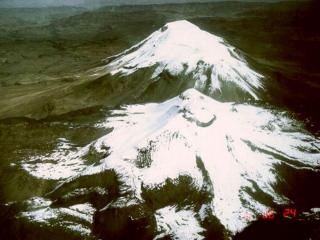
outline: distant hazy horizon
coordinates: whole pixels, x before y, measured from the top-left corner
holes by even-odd
[[[159,4],[174,3],[203,2],[216,2],[231,1],[235,0],[0,0],[0,8],[29,7],[48,7],[69,6],[73,6],[93,8],[109,5],[116,5],[133,4],[131,5],[140,4]],[[265,0],[261,1],[255,0],[241,0],[239,1],[252,2],[279,2],[282,0]]]

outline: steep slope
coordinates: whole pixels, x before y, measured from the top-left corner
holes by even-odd
[[[113,75],[127,76],[146,68],[154,68],[152,75],[148,77],[148,81],[158,82],[163,81],[164,75],[171,77],[186,78],[189,82],[186,86],[195,88],[209,95],[222,100],[229,100],[246,99],[246,97],[258,98],[256,91],[262,88],[261,80],[262,76],[250,69],[245,60],[238,54],[236,49],[228,44],[221,38],[200,29],[196,26],[185,20],[173,22],[167,24],[144,40],[131,48],[115,56],[105,59],[108,63],[106,66],[96,69],[96,74],[100,74],[104,72],[109,72]]]
[[[24,162],[22,167],[34,176],[49,179],[68,179],[48,195],[61,209],[70,206],[88,201],[93,191],[98,197],[99,207],[93,203],[97,209],[92,221],[94,232],[102,237],[112,236],[121,239],[127,228],[140,229],[136,236],[170,236],[174,239],[202,239],[213,225],[217,235],[234,235],[267,212],[281,206],[295,204],[295,200],[275,187],[289,184],[288,179],[277,170],[283,166],[289,169],[289,176],[297,170],[310,174],[319,172],[320,140],[305,132],[299,123],[287,117],[285,113],[244,104],[220,103],[191,88],[179,96],[158,104],[130,105],[118,110],[112,111],[112,115],[101,126],[114,129],[111,133],[97,140],[84,148],[71,151],[67,148],[59,148],[60,155],[55,154]],[[44,211],[57,211],[46,205],[21,215],[36,221],[45,221],[38,213]],[[94,151],[98,157],[93,165],[85,166],[84,159]],[[118,227],[110,226],[111,218]],[[59,219],[59,215],[53,214],[52,219]],[[83,185],[85,180],[91,183]],[[133,219],[127,224],[127,218]]]

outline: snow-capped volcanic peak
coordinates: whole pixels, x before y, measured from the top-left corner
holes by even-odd
[[[113,200],[116,205],[118,200],[123,208],[130,207],[131,202],[147,208],[139,212],[147,211],[148,204],[159,203],[155,218],[162,233],[177,236],[173,239],[186,239],[184,234],[185,228],[174,228],[172,221],[182,225],[189,224],[191,239],[202,239],[201,234],[204,220],[214,215],[227,230],[233,234],[240,231],[268,210],[274,207],[269,203],[283,205],[288,204],[292,201],[274,189],[282,178],[276,171],[276,166],[285,165],[292,169],[302,169],[315,172],[318,165],[320,140],[302,131],[298,122],[288,118],[283,113],[245,104],[220,103],[194,89],[189,89],[178,96],[161,103],[154,103],[142,105],[131,105],[112,111],[104,123],[98,125],[114,130],[79,150],[77,155],[66,149],[64,158],[60,153],[61,166],[66,169],[65,178],[70,177],[70,171],[75,173],[55,190],[55,194],[68,192],[72,182],[83,177],[90,178],[106,172],[112,172],[116,174],[121,196],[126,198],[127,206],[122,203],[122,198]],[[79,169],[75,170],[73,165],[63,164],[73,158],[83,162],[93,152],[99,153],[100,158],[91,166],[78,166],[83,169],[79,175]],[[55,167],[60,171],[60,165],[56,164],[52,166],[52,171],[47,172],[47,177],[39,169],[48,168],[47,163],[39,162],[35,167],[23,167],[34,176],[49,178]],[[179,210],[174,209],[174,204],[180,204],[178,199],[173,202],[167,202],[166,194],[179,194],[182,187],[183,198],[191,201],[181,203],[184,207]],[[264,201],[259,195],[268,195],[272,202]],[[164,227],[169,225],[172,229]],[[251,216],[248,220],[247,215]]]
[[[113,113],[117,116],[108,119],[104,126],[115,129],[112,133],[97,140],[94,145],[98,152],[109,146],[111,155],[101,165],[94,168],[99,172],[101,168],[109,168],[114,169],[126,184],[125,188],[134,191],[136,198],[140,198],[141,190],[139,186],[149,189],[160,188],[165,184],[167,179],[177,180],[181,176],[190,176],[198,190],[204,189],[214,196],[210,203],[203,202],[203,207],[215,215],[226,228],[233,233],[240,231],[265,212],[272,207],[249,194],[246,189],[251,189],[254,193],[258,189],[271,197],[274,203],[281,204],[286,204],[291,201],[275,192],[274,186],[278,180],[275,169],[276,164],[287,164],[297,168],[314,169],[317,165],[319,140],[301,132],[297,129],[298,123],[277,112],[273,112],[262,108],[246,105],[217,102],[194,89],[189,89],[179,96],[159,104],[133,105]],[[301,149],[314,149],[313,154]],[[201,212],[197,212],[200,218],[205,218]],[[251,220],[244,218],[248,215],[252,216]],[[96,171],[90,168],[89,175]]]
[[[223,95],[223,86],[235,86],[255,98],[258,98],[254,91],[262,87],[261,80],[262,76],[250,69],[246,62],[235,50],[236,49],[228,44],[221,38],[202,30],[190,22],[184,20],[172,22],[167,24],[144,40],[131,48],[117,55],[107,59],[109,64],[97,70],[109,70],[113,74],[129,75],[140,69],[153,66],[156,67],[151,78],[156,80],[163,71],[167,71],[171,74],[176,76],[182,73],[186,75],[190,74],[191,78],[195,80],[195,88],[203,92],[204,90],[209,93],[219,92]]]

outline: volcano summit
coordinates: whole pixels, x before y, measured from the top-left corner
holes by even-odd
[[[186,78],[193,83],[185,83],[189,86],[193,86],[198,90],[212,96],[224,99],[235,99],[236,93],[250,96],[256,99],[258,98],[256,91],[262,88],[261,75],[250,69],[245,61],[237,52],[235,48],[229,45],[221,38],[200,29],[188,21],[182,21],[170,22],[144,40],[131,48],[117,55],[107,59],[108,64],[101,68],[97,69],[99,73],[104,71],[109,72],[113,75],[119,74],[122,76],[127,76],[145,68],[154,68],[150,80],[155,82],[160,81],[161,77],[165,73],[178,78]]]

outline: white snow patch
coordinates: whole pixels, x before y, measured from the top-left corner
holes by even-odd
[[[320,208],[313,208],[310,210],[314,213],[320,213]]]
[[[199,224],[197,218],[196,220],[195,213],[191,210],[178,210],[174,207],[167,207],[157,210],[155,215],[156,217],[157,226],[159,234],[154,239],[161,239],[161,238],[169,235],[172,239],[176,239],[178,240],[183,239],[188,240],[205,239],[201,234],[205,231]]]
[[[28,207],[27,211],[20,213],[20,217],[26,218],[31,221],[43,224],[50,226],[57,226],[69,229],[82,235],[87,236],[92,232],[89,227],[93,222],[93,216],[95,209],[89,204],[80,204],[74,205],[68,208],[51,208],[50,205],[53,202],[42,198],[36,197],[26,201]],[[70,221],[62,220],[66,215],[71,216],[75,218],[75,221]],[[87,222],[88,226],[84,226],[83,221]]]
[[[68,140],[64,139],[58,139],[60,140],[55,150],[50,154],[37,156],[33,156],[29,159],[25,160],[21,163],[23,169],[33,176],[39,178],[57,180],[61,180],[66,179],[73,176],[77,174],[86,168],[86,166],[82,158],[89,149],[85,148],[74,147]]]

